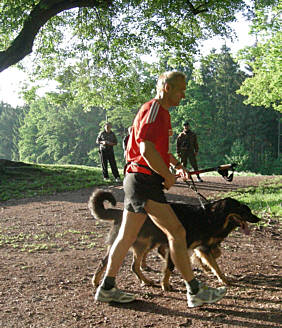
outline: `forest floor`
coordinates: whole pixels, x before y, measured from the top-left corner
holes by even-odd
[[[197,327],[236,327],[263,328],[282,327],[281,303],[282,291],[281,225],[277,218],[271,219],[262,227],[253,226],[250,235],[244,235],[237,231],[228,236],[222,244],[222,255],[218,260],[219,266],[226,275],[234,279],[234,283],[228,288],[227,295],[218,303],[193,309],[187,308],[185,287],[177,271],[172,274],[171,281],[174,290],[166,293],[157,287],[142,287],[130,270],[131,252],[126,258],[117,278],[119,288],[133,292],[138,296],[136,301],[126,305],[95,303],[94,298],[95,289],[91,286],[91,277],[107,249],[104,240],[109,230],[109,223],[95,221],[90,215],[87,205],[88,199],[94,188],[19,200],[12,200],[0,203],[0,307],[0,328],[35,328],[64,327],[72,328],[109,327],[115,328],[146,327]],[[256,185],[264,180],[274,178],[270,176],[242,177],[235,177],[232,183],[225,182],[221,177],[203,176],[205,182],[197,183],[198,191],[206,197],[218,198],[220,193]],[[178,183],[166,193],[169,200],[197,204],[198,200],[195,193],[183,183]],[[155,270],[145,273],[158,283],[160,279],[161,261],[153,250],[148,257],[148,265]],[[219,286],[216,278],[195,268],[195,276],[212,286]],[[118,207],[122,208],[123,193],[122,186],[115,185],[106,188],[113,192],[118,201]]]

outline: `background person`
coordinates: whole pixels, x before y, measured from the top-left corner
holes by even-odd
[[[115,285],[115,278],[130,247],[136,239],[137,235],[148,215],[153,222],[167,235],[171,258],[184,279],[187,289],[187,299],[189,307],[199,306],[205,303],[212,303],[221,299],[226,292],[226,288],[214,288],[206,287],[195,278],[191,268],[190,259],[187,255],[186,232],[166,199],[163,188],[169,189],[175,183],[176,177],[169,171],[169,164],[173,165],[183,178],[188,178],[187,172],[174,156],[169,153],[169,131],[171,127],[170,115],[168,109],[173,106],[178,106],[181,100],[185,97],[186,83],[184,74],[180,72],[165,72],[159,78],[157,84],[157,93],[156,97],[143,105],[135,117],[127,147],[126,156],[127,165],[124,183],[124,191],[125,195],[124,204],[123,218],[119,233],[110,250],[104,278],[95,295],[95,301],[127,303],[136,300],[134,295],[117,289]]]
[[[117,143],[117,139],[113,131],[111,131],[112,125],[111,123],[106,123],[104,127],[104,130],[99,133],[97,138],[96,143],[99,144],[99,150],[100,158],[102,166],[102,171],[104,179],[105,180],[109,179],[108,168],[108,161],[110,164],[111,169],[114,177],[117,182],[120,181],[120,176],[117,167],[113,147],[118,144]]]
[[[123,142],[124,158],[126,158],[126,150],[128,142],[129,137],[132,129],[131,125],[128,129],[128,132],[126,136],[124,137]]]
[[[182,132],[178,135],[177,140],[176,150],[182,164],[186,169],[187,165],[188,158],[191,165],[195,171],[198,171],[198,166],[196,157],[198,153],[199,149],[197,138],[196,134],[192,131],[190,129],[190,125],[188,121],[186,121],[183,126],[184,127]],[[197,178],[198,182],[204,182],[201,178],[198,173]]]

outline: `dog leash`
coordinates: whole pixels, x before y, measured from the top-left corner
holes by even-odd
[[[202,200],[202,199],[207,203],[211,203],[200,193],[199,193],[192,177],[193,174],[197,174],[213,171],[217,171],[226,181],[231,182],[232,182],[233,178],[233,174],[237,165],[236,163],[232,163],[234,164],[229,164],[221,165],[216,167],[199,170],[190,172],[188,172],[188,176],[192,182],[192,184],[190,184],[186,179],[185,182],[193,191],[197,193],[198,197],[200,203],[202,208],[205,209],[205,205]],[[232,172],[229,176],[228,174],[228,170],[231,170]]]
[[[190,188],[192,190],[197,194],[198,198],[199,201],[202,208],[205,209],[205,205],[202,200],[203,199],[206,203],[210,203],[210,201],[208,200],[198,191],[193,179],[191,175],[190,178],[191,182],[192,180],[192,184],[190,184],[186,179],[185,182]]]

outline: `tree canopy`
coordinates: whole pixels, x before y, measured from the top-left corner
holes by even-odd
[[[191,59],[190,54],[195,52],[199,41],[217,35],[230,35],[231,30],[227,24],[236,21],[235,14],[248,7],[243,0],[93,0],[2,0],[0,4],[0,72],[12,65],[18,63],[30,53],[36,52],[36,68],[50,75],[50,63],[58,69],[68,59],[79,60],[83,58],[107,66],[118,61],[127,60],[133,53],[137,54],[157,52],[164,52],[169,53],[180,61]]]
[[[281,87],[282,83],[281,71],[282,67],[281,56],[281,43],[282,39],[281,24],[281,14],[282,4],[278,2],[275,6],[271,6],[267,9],[261,10],[262,9],[256,11],[256,18],[253,22],[252,27],[252,33],[256,35],[257,41],[255,46],[251,46],[241,51],[240,58],[245,60],[251,71],[249,76],[243,83],[239,91],[243,95],[248,97],[245,102],[247,104],[251,104],[255,106],[264,106],[267,108],[273,108],[282,113],[281,97],[282,91]]]
[[[205,167],[219,165],[225,162],[235,162],[239,164],[238,169],[272,173],[281,171],[281,164],[279,160],[279,132],[277,128],[277,113],[272,109],[266,109],[262,107],[252,107],[243,103],[244,97],[236,93],[238,86],[244,81],[246,74],[235,60],[227,47],[223,46],[220,54],[213,52],[209,55],[202,58],[199,69],[193,71],[188,67],[184,70],[187,75],[188,80],[185,100],[177,107],[171,109],[172,126],[174,133],[171,139],[171,151],[175,153],[177,135],[182,131],[184,121],[189,120],[192,128],[197,133],[200,150],[198,159],[200,167]],[[56,92],[49,92],[42,97],[34,96],[33,89],[28,93],[30,105],[25,108],[12,108],[3,104],[0,108],[0,155],[5,158],[37,163],[80,164],[95,166],[100,164],[96,139],[107,118],[113,124],[113,128],[118,140],[118,144],[115,148],[115,153],[118,165],[122,166],[124,162],[124,156],[121,142],[138,109],[134,104],[138,102],[141,104],[150,97],[152,86],[155,82],[150,75],[150,65],[138,69],[142,76],[142,82],[132,68],[128,77],[136,86],[130,85],[134,91],[128,98],[124,106],[117,100],[117,108],[108,108],[91,106],[85,111],[82,97],[76,95],[77,91],[73,86],[74,75],[71,69],[60,77],[60,83]],[[121,91],[111,82],[113,86],[112,92],[108,87],[109,99],[115,97],[115,93]]]
[[[1,0],[0,5],[0,72],[15,64],[29,71],[31,80],[36,81],[47,79],[61,81],[65,74],[72,77],[71,89],[75,90],[72,96],[79,98],[85,108],[102,105],[106,109],[124,107],[128,109],[139,106],[141,99],[138,87],[147,88],[147,94],[152,92],[152,76],[157,76],[161,70],[191,66],[200,42],[218,35],[232,37],[232,31],[228,24],[236,20],[236,14],[242,12],[250,18],[254,18],[258,9],[277,4],[277,0],[256,0],[250,1],[236,0],[72,0]],[[160,59],[160,63],[147,69],[141,55],[153,56]]]

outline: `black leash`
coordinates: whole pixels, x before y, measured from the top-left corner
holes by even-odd
[[[206,203],[210,203],[210,201],[208,200],[198,191],[193,179],[191,175],[190,178],[192,182],[192,184],[190,184],[186,179],[185,182],[190,188],[192,190],[197,193],[198,197],[198,199],[202,208],[205,209],[205,205],[202,200],[203,199]]]

